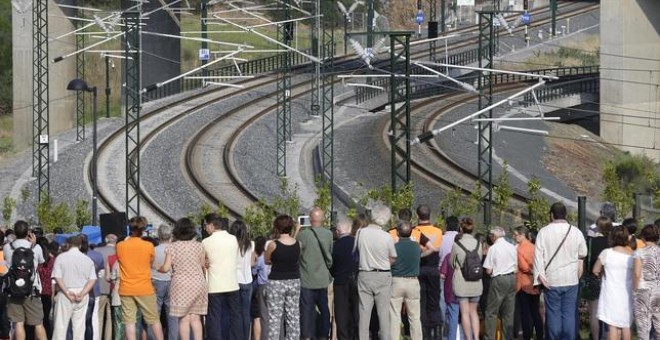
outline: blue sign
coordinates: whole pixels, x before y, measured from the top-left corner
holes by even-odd
[[[417,12],[416,19],[417,24],[421,25],[424,21],[424,15],[422,11],[421,10]]]
[[[522,24],[526,25],[530,23],[531,21],[531,14],[525,12],[521,17]]]

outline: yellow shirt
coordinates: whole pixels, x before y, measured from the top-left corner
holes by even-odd
[[[209,266],[207,274],[208,284],[209,288],[207,293],[220,293],[236,291],[239,289],[237,278],[237,274],[239,265],[239,252],[238,243],[236,237],[223,230],[214,232],[208,237],[201,242],[209,262]]]

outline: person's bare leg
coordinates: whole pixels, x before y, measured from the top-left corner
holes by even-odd
[[[136,340],[136,324],[134,323],[125,323],[125,331],[126,339],[129,340]]]
[[[201,316],[199,315],[190,315],[191,321],[190,320],[193,336],[195,340],[203,340],[203,329],[201,321]]]
[[[47,334],[44,326],[43,327],[43,324],[35,326],[35,336],[37,340],[47,340]]]
[[[256,318],[254,319],[253,320],[253,340],[260,340],[261,338],[261,322],[260,318]]]
[[[20,322],[21,323],[14,323],[14,339],[17,340],[25,340],[26,336],[25,332],[24,323]]]
[[[632,338],[631,329],[629,328],[622,328],[621,331],[623,340],[631,340]]]
[[[151,327],[155,340],[164,340],[164,336],[161,323],[159,322],[161,321],[157,321],[150,325],[148,326]]]
[[[599,340],[599,321],[597,315],[598,303],[598,299],[597,299],[593,301],[589,301],[589,313],[590,311],[589,320],[590,328],[592,339],[593,340]]]
[[[479,338],[480,328],[480,322],[478,312],[478,303],[469,303],[471,321],[470,323],[472,328],[473,338],[476,340],[480,339]]]
[[[463,329],[464,335],[464,340],[472,340],[472,328],[470,325],[470,313],[469,302],[466,300],[459,300],[459,306],[461,317],[461,325]]]
[[[611,325],[608,325],[608,340],[620,340],[620,337],[619,328],[616,327]]]
[[[186,315],[182,317],[181,317],[178,324],[179,328],[179,335],[181,339],[189,339],[190,337],[190,315]]]

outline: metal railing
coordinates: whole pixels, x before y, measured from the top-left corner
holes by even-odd
[[[235,64],[227,65],[217,68],[208,70],[208,76],[221,76],[254,75],[268,73],[280,68],[282,57],[279,53],[271,56],[247,61]],[[184,78],[165,85],[147,93],[143,97],[143,102],[146,102],[167,97],[176,94],[200,88],[202,87],[202,81],[198,79],[186,79]],[[308,59],[299,53],[292,53],[291,66],[296,66],[308,62]],[[304,53],[309,54],[309,50],[303,50]]]
[[[586,93],[599,93],[600,89],[600,83],[598,74],[590,74],[584,77],[556,83],[551,83],[535,91],[539,102],[546,102],[577,94]],[[526,93],[523,98],[523,106],[528,107],[535,104],[535,102],[531,93]]]

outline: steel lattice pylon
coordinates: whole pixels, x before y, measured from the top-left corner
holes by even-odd
[[[33,174],[37,179],[37,199],[40,200],[44,195],[49,195],[49,96],[48,89],[49,83],[48,60],[48,0],[34,0],[33,7]]]
[[[208,9],[207,0],[201,0],[200,7],[200,12],[201,38],[203,39],[201,43],[201,49],[208,49],[208,43],[206,39],[208,39],[208,34],[207,32],[208,28],[207,21],[208,13]],[[207,68],[202,68],[202,76],[208,76],[209,72]],[[209,62],[206,60],[202,60],[200,65],[205,65]]]
[[[85,91],[76,91],[76,131],[77,141],[85,141]],[[84,66],[85,60],[84,53],[78,53],[76,56],[76,78],[85,80],[85,71]],[[85,47],[85,34],[76,34],[76,50],[79,51]],[[86,24],[83,21],[77,20],[75,26],[78,30]],[[78,17],[84,17],[84,10],[80,9],[78,11]],[[78,0],[77,5],[84,8],[84,0]]]
[[[485,183],[486,189],[481,197],[481,201],[484,214],[484,224],[490,227],[491,221],[492,181],[492,146],[491,142],[492,132],[492,122],[488,121],[478,121],[478,175],[481,182]],[[493,56],[495,40],[493,22],[494,12],[479,12],[479,45],[478,56],[480,68],[492,68],[493,64]],[[478,102],[479,110],[492,105],[492,71],[485,74],[482,72],[479,77],[478,84],[480,93]],[[489,110],[488,112],[480,115],[479,118],[492,118],[493,111]]]
[[[126,213],[130,216],[140,216],[140,193],[139,189],[140,179],[140,128],[141,92],[140,69],[141,64],[140,55],[140,12],[126,12],[123,14],[124,22],[124,29],[123,42],[126,59],[124,59],[125,84],[124,88],[125,108],[126,164]]]
[[[334,25],[328,22],[323,28],[323,41],[321,55],[323,63],[322,66],[322,113],[323,117],[322,128],[322,177],[330,187],[331,207],[331,211],[334,211],[334,191],[333,187],[334,179],[334,104],[333,100],[334,96],[334,78],[333,74],[334,62]]]
[[[437,12],[437,0],[429,0],[429,17],[427,23],[427,25],[431,26],[431,22],[436,22],[436,26],[437,24],[436,20]],[[438,41],[434,40],[429,42],[429,57],[430,61],[435,62],[437,53],[436,48],[436,44],[437,42]],[[429,35],[428,38],[434,38]]]
[[[277,114],[276,118],[277,140],[277,150],[276,154],[277,162],[277,177],[286,177],[286,143],[291,140],[291,64],[292,52],[288,50],[281,54],[281,67],[278,73],[277,86]],[[286,0],[281,3],[281,9],[284,15],[284,19],[285,23],[278,26],[278,38],[285,44],[290,46],[293,36],[293,24],[287,20],[291,20],[290,4],[290,0]]]
[[[319,39],[321,32],[321,23],[322,19],[321,14],[321,2],[324,0],[313,0],[312,3],[314,16],[315,14],[314,22],[311,26],[311,43],[312,55],[322,60],[321,49],[324,48],[320,42],[319,44]],[[310,112],[312,116],[318,116],[321,109],[320,99],[322,90],[321,87],[321,66],[320,62],[314,62],[314,73],[312,81],[311,102]]]
[[[392,73],[390,79],[390,101],[391,113],[390,132],[391,154],[391,186],[392,192],[396,192],[401,186],[406,185],[410,182],[410,101],[410,39],[413,32],[394,32],[389,33],[390,39],[390,69]],[[397,52],[397,44],[404,47]],[[401,154],[400,158],[397,154]]]

